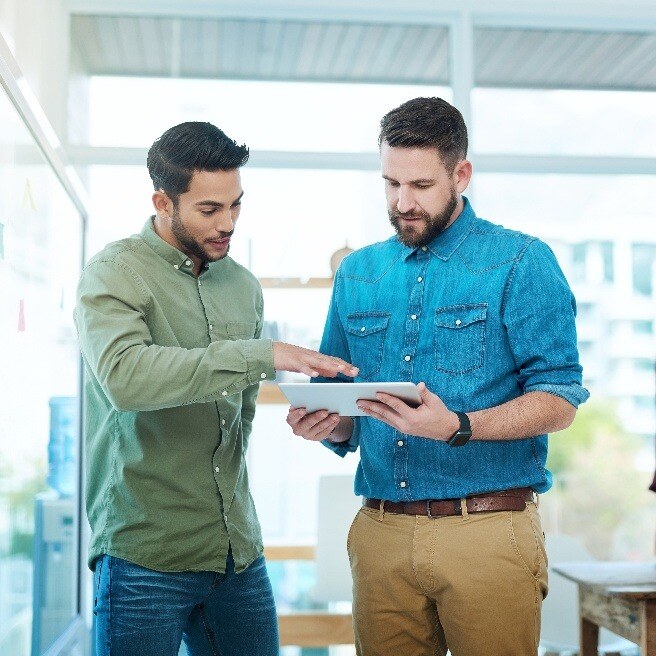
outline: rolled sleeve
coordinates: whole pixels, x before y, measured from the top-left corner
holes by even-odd
[[[513,269],[505,294],[503,311],[504,321],[518,373],[518,383],[524,392],[543,391],[562,397],[576,408],[589,398],[589,393],[582,385],[582,368],[579,362],[575,321],[576,313],[576,301],[550,247],[538,240],[529,243]]]
[[[569,385],[547,384],[536,383],[532,385],[527,385],[524,390],[526,392],[543,391],[562,398],[567,401],[576,408],[583,403],[589,398],[590,394],[587,389],[578,384],[574,383]]]

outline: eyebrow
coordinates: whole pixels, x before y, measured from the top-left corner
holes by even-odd
[[[196,207],[204,206],[209,207],[220,208],[224,206],[224,204],[216,201],[210,200],[205,200],[195,203]],[[234,205],[239,202],[240,202],[244,194],[243,190],[238,198],[233,201],[230,205]]]
[[[409,184],[428,183],[434,183],[437,181],[434,179],[427,179],[423,178],[421,179],[417,179],[409,181],[411,183]],[[384,175],[382,175],[383,179],[393,182],[398,182],[397,180],[388,176]]]

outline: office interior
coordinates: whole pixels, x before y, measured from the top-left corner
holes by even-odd
[[[0,5],[0,357],[0,648],[1,656],[90,655],[91,579],[85,557],[88,534],[83,505],[81,363],[72,316],[77,281],[84,263],[109,242],[139,231],[152,210],[145,159],[148,146],[168,127],[187,120],[208,120],[251,150],[243,175],[244,205],[230,255],[261,279],[266,303],[266,337],[318,348],[336,264],[349,251],[391,237],[379,167],[377,131],[383,113],[416,96],[441,96],[459,108],[468,124],[474,177],[466,194],[480,217],[543,238],[555,252],[578,301],[577,331],[585,385],[592,395],[569,429],[550,438],[549,466],[555,485],[539,502],[552,558],[646,563],[655,560],[656,496],[648,488],[654,474],[656,311],[656,6],[653,0],[590,1],[361,0],[357,2],[178,0],[1,0]],[[262,385],[247,462],[279,611],[284,655],[355,654],[350,638],[350,579],[342,542],[359,502],[351,493],[356,457],[341,459],[292,435],[284,420],[288,407],[272,382]],[[576,588],[557,576],[543,611],[543,654],[576,653],[579,645]],[[602,653],[640,653],[632,642],[602,631]]]

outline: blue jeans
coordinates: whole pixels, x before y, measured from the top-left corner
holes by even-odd
[[[182,639],[190,656],[277,656],[279,652],[277,617],[271,585],[263,556],[254,561],[243,573],[235,574],[233,557],[229,553],[225,574],[213,572],[160,572],[147,569],[117,557],[105,555],[95,561],[94,587],[95,643],[96,656],[177,656]]]

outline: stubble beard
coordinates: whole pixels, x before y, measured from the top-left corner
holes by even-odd
[[[173,234],[182,247],[183,252],[187,255],[196,257],[203,262],[212,262],[220,260],[227,256],[230,248],[229,245],[224,254],[217,256],[208,254],[201,244],[192,236],[182,222],[178,209],[175,208],[171,216],[171,230]],[[222,238],[229,236],[233,233],[222,233]]]

